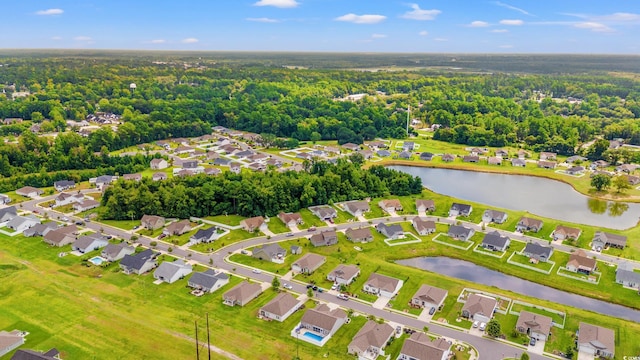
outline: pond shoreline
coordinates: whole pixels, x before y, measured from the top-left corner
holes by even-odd
[[[384,166],[406,166],[430,168],[439,168],[475,172],[479,172],[499,174],[510,175],[538,177],[561,182],[571,186],[574,190],[583,195],[590,198],[605,201],[619,202],[640,203],[640,197],[634,196],[628,196],[624,198],[613,197],[608,193],[604,196],[600,195],[596,195],[582,191],[571,182],[566,179],[558,178],[537,173],[524,171],[514,167],[511,171],[502,169],[498,166],[494,167],[482,167],[474,165],[470,166],[455,164],[440,164],[424,161],[400,160],[394,159],[392,160],[384,160],[374,163],[368,163],[367,166],[379,165]]]

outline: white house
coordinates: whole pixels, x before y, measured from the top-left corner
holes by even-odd
[[[192,272],[192,265],[184,262],[184,261],[179,259],[172,262],[165,262],[161,263],[155,271],[153,275],[155,279],[163,281],[170,284],[184,277]]]
[[[298,300],[288,292],[282,292],[275,297],[275,298],[258,310],[261,318],[276,320],[281,322],[285,320],[292,314],[302,306],[302,302]]]
[[[402,286],[404,281],[375,273],[372,273],[369,278],[364,285],[364,291],[370,293],[380,296],[390,298],[394,297]]]

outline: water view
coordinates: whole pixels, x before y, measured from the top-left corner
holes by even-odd
[[[541,216],[572,222],[615,229],[626,229],[635,226],[638,222],[640,214],[640,204],[636,203],[612,202],[602,201],[588,197],[576,191],[569,185],[559,181],[539,177],[477,172],[459,170],[405,166],[390,166],[390,168],[402,171],[420,177],[424,186],[435,192],[461,199],[514,210],[526,211]]]
[[[518,293],[558,303],[596,312],[607,315],[630,320],[640,323],[640,311],[626,307],[566,292],[491,270],[467,261],[443,257],[419,257],[410,259],[396,261],[396,263],[442,274],[447,276],[508,290]]]

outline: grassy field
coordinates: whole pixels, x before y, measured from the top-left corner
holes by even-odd
[[[310,227],[314,226],[319,227],[324,226],[327,224],[323,221],[322,221],[311,212],[310,210],[306,209],[301,209],[300,212],[301,216],[303,220],[303,224],[299,225],[298,228],[301,229],[307,229]]]
[[[236,230],[232,230],[226,235],[215,241],[211,243],[203,243],[197,244],[191,247],[193,249],[204,253],[215,251],[223,247],[240,241],[259,236],[264,235],[260,232],[256,233],[250,233],[246,231],[241,229]]]
[[[269,230],[275,234],[278,234],[288,232],[291,230],[276,216],[270,218],[268,223],[267,223]]]
[[[135,226],[139,226],[140,224],[140,220],[100,220],[100,222],[113,227],[119,228],[125,230],[132,230]]]
[[[241,221],[245,219],[245,217],[238,215],[232,214],[228,214],[230,215],[226,215],[208,216],[203,219],[212,221],[231,226],[237,226],[239,225]]]

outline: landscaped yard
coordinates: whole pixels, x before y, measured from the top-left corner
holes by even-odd
[[[202,252],[206,253],[214,251],[223,247],[237,242],[255,237],[263,236],[263,234],[259,232],[255,233],[251,233],[241,229],[232,230],[226,235],[211,243],[202,243],[189,247],[193,250]]]
[[[515,312],[519,312],[523,310],[534,313],[546,316],[552,318],[553,322],[562,326],[565,322],[565,316],[557,313],[553,312],[534,306],[526,305],[518,303],[514,303],[510,310]]]
[[[468,250],[476,244],[472,241],[467,241],[457,240],[450,237],[444,233],[438,233],[432,240],[432,241],[443,245],[452,247],[457,248],[464,251]]]
[[[125,230],[132,230],[135,226],[139,226],[141,221],[137,220],[100,220],[100,222],[113,227],[119,228]]]
[[[239,225],[241,221],[245,219],[245,217],[238,215],[232,214],[228,214],[230,215],[224,215],[208,216],[203,219],[208,220],[231,226],[237,226]]]
[[[525,266],[532,267],[548,273],[554,266],[554,262],[531,262],[531,259],[529,257],[516,252],[510,257],[510,261],[516,263],[521,264]]]
[[[285,233],[290,231],[290,230],[279,218],[274,216],[269,219],[268,226],[269,230],[275,234]]]
[[[300,214],[303,220],[303,223],[299,225],[298,226],[299,229],[308,229],[308,228],[313,226],[317,227],[326,226],[326,223],[313,214],[310,210],[306,209],[301,209]]]

